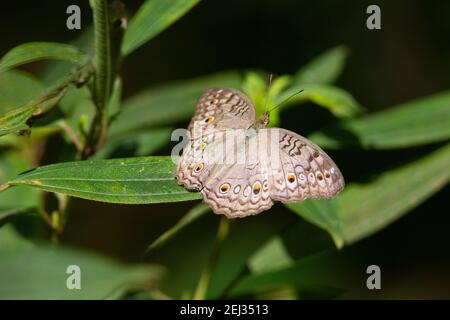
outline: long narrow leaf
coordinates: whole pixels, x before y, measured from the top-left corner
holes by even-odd
[[[308,221],[326,230],[330,234],[334,241],[337,248],[341,248],[344,243],[344,237],[340,219],[337,214],[335,208],[334,200],[327,200],[309,199],[302,202],[287,203],[286,206],[293,211],[301,216]]]
[[[305,85],[292,86],[277,97],[276,104],[282,103],[284,107],[300,102],[310,101],[327,109],[337,117],[340,118],[351,118],[361,113],[363,109],[353,97],[350,93],[336,86],[316,84],[303,84]],[[298,93],[300,88],[304,92]],[[287,101],[284,104],[283,101]]]
[[[381,229],[399,218],[438,191],[450,181],[450,172],[449,168],[450,158],[450,144],[447,145],[429,155],[397,169],[391,170],[384,173],[371,183],[359,185],[357,184],[349,185],[344,193],[336,199],[340,218],[346,243],[352,243]]]
[[[357,146],[361,146],[365,148],[382,149],[386,149],[408,147],[447,140],[450,138],[450,91],[446,91],[399,105],[386,110],[353,120],[346,121],[336,126],[328,128],[318,132],[313,133],[309,137],[317,143],[326,148],[336,148]]]
[[[32,101],[26,105],[20,108],[11,111],[2,117],[0,117],[0,136],[25,130],[28,128],[27,121],[34,116],[39,115],[47,111],[58,103],[61,99],[66,91],[67,87],[62,87],[57,90]]]
[[[29,43],[22,44],[12,49],[0,59],[0,72],[2,72],[20,65],[31,62],[40,60],[49,59],[63,60],[78,63],[83,61],[86,57],[86,55],[78,49],[70,45],[60,43],[40,42],[31,42]]]
[[[349,270],[346,264],[333,258],[333,252],[325,252],[297,261],[293,264],[279,270],[250,274],[243,277],[237,281],[230,291],[229,296],[234,298],[251,294],[260,294],[271,291],[292,288],[298,290],[301,298],[333,298],[344,292],[340,286],[346,282],[342,280],[348,278]]]
[[[124,36],[122,47],[122,51],[123,55],[128,55],[137,48],[154,37],[175,22],[200,1],[201,0],[180,0],[176,1],[158,0],[147,0],[140,8],[133,18],[131,20]]]
[[[35,207],[39,206],[40,199],[36,191],[26,187],[18,187],[4,193],[0,193],[0,212],[10,212],[15,209],[20,210],[27,208]],[[11,151],[7,152],[2,152],[0,159],[0,183],[13,179],[21,172],[29,168],[29,163],[27,159],[25,159],[21,153],[17,151]]]
[[[158,248],[162,246],[165,242],[169,240],[181,230],[197,219],[211,210],[207,205],[201,203],[195,206],[172,227],[165,232],[154,241],[150,245],[147,250],[147,252]]]
[[[30,74],[17,70],[11,70],[7,72],[0,73],[0,114],[4,114],[17,107],[25,104],[42,93],[43,87],[41,83]]]
[[[0,241],[2,245],[0,249],[0,299],[102,299],[109,298],[114,292],[123,293],[126,289],[139,288],[153,288],[162,275],[163,268],[155,265],[126,265],[105,257],[94,254],[59,246],[55,248],[45,244],[34,245],[19,236],[10,224],[0,229]],[[69,277],[77,272],[80,272],[80,290],[70,290],[67,284],[71,284]]]
[[[105,159],[115,157],[126,157],[130,155],[126,152],[132,152],[132,156],[146,156],[151,155],[156,151],[169,143],[171,138],[172,128],[163,127],[161,128],[149,129],[142,132],[139,132],[128,134],[112,136],[111,138],[107,137],[106,143],[102,147],[91,159]],[[121,156],[123,149],[125,154]]]
[[[293,85],[298,86],[306,84],[330,84],[336,81],[343,70],[345,65],[345,61],[348,55],[348,49],[344,46],[337,46],[321,54],[299,70],[293,77]]]
[[[333,201],[333,205],[310,207],[307,203],[287,205],[289,208],[306,217],[310,221],[324,228],[332,234],[333,238],[338,246],[343,242],[352,243],[370,235],[402,216],[436,192],[450,181],[450,172],[447,167],[450,162],[450,143],[430,155],[398,168],[387,171],[369,183],[363,184],[351,184]]]
[[[117,118],[112,124],[109,132],[110,136],[120,136],[125,133],[143,129],[159,125],[173,124],[177,122],[186,121],[191,118],[194,112],[196,103],[203,91],[212,87],[227,87],[240,88],[242,84],[242,79],[238,72],[223,72],[185,81],[181,81],[165,85],[161,87],[149,89],[126,100],[123,103],[121,112]]]
[[[135,158],[85,161],[62,163],[40,167],[21,175],[3,186],[26,185],[36,187],[44,190],[92,200],[117,203],[138,204],[183,201],[191,200],[200,198],[200,194],[188,191],[177,184],[174,178],[175,167],[170,157],[143,157]]]

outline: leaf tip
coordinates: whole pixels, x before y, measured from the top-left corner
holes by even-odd
[[[161,241],[157,241],[160,240],[159,237],[158,239],[151,243],[147,248],[144,253],[144,255],[147,255],[155,249],[159,247],[160,247]]]
[[[332,235],[332,238],[335,245],[338,250],[341,250],[344,246],[344,240],[343,238],[338,236]]]

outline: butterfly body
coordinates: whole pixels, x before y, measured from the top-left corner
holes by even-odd
[[[187,188],[200,191],[205,202],[218,214],[224,214],[230,218],[254,215],[270,208],[275,201],[299,201],[309,198],[331,198],[343,189],[345,184],[343,177],[336,165],[322,149],[305,138],[293,132],[278,128],[266,128],[269,121],[268,111],[257,121],[255,109],[246,96],[234,89],[217,88],[208,90],[200,97],[195,114],[188,128],[190,139],[177,166],[176,177],[179,183]]]

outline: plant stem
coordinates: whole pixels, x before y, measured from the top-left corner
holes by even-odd
[[[124,9],[123,5],[117,1],[113,1],[110,7],[110,1],[106,0],[91,0],[94,20],[95,48],[95,73],[94,90],[93,94],[96,107],[96,112],[90,132],[88,135],[86,145],[83,151],[83,158],[87,158],[96,152],[104,142],[107,130],[108,122],[108,115],[107,108],[111,94],[114,81],[116,77],[118,63],[120,59],[117,48],[120,48],[123,33],[125,26],[119,22],[123,21]]]
[[[110,96],[111,88],[114,78],[111,51],[111,42],[110,21],[108,7],[108,0],[91,0],[93,11],[95,43],[94,45],[95,53],[94,59],[95,63],[95,73],[94,90],[93,94],[96,107],[96,113],[88,136],[86,145],[83,151],[82,157],[86,158],[95,153],[103,141],[106,130],[107,121],[105,120],[106,114],[105,110]]]
[[[67,123],[65,120],[60,120],[57,124],[67,135],[70,140],[74,145],[76,148],[78,152],[82,152],[83,148],[83,146],[79,138],[69,125]]]
[[[104,109],[109,99],[110,94],[113,81],[113,70],[111,52],[111,39],[110,24],[108,6],[108,0],[94,0],[93,3],[94,28],[95,32],[95,64],[96,68],[95,85],[95,98],[98,111],[102,112]]]
[[[38,208],[37,211],[38,213],[46,224],[54,231],[57,231],[53,228],[54,226],[50,217],[45,211],[43,208]]]
[[[230,223],[229,219],[222,215],[219,225],[212,253],[210,257],[207,265],[205,269],[201,275],[194,294],[193,297],[194,300],[205,300],[213,270],[216,265],[224,239],[228,236]]]

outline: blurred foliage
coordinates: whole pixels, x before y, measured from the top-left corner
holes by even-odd
[[[87,252],[80,252],[72,249],[55,247],[43,244],[33,244],[22,238],[10,224],[0,229],[0,240],[2,244],[0,254],[3,260],[0,266],[0,284],[0,298],[5,299],[103,299],[120,296],[124,292],[139,283],[142,289],[150,290],[155,287],[155,282],[161,275],[163,269],[153,266],[136,266],[130,267],[119,264],[104,257],[100,257]],[[62,285],[66,283],[68,275],[65,271],[73,264],[75,260],[82,273],[82,290],[61,290]]]
[[[108,31],[87,29],[81,37],[71,44],[40,42],[24,43],[12,49],[0,59],[0,239],[0,298],[70,299],[119,298],[131,290],[143,293],[145,298],[222,298],[226,297],[279,298],[335,298],[345,290],[345,278],[351,269],[336,264],[332,257],[340,253],[332,246],[339,248],[369,236],[409,212],[441,189],[449,180],[450,144],[450,97],[448,92],[438,93],[370,114],[344,89],[334,84],[344,70],[349,50],[344,46],[332,47],[292,74],[276,76],[271,83],[262,70],[232,70],[150,87],[126,99],[122,98],[122,79],[111,67],[167,28],[199,2],[195,0],[166,1],[162,0],[146,0],[131,19],[121,42],[110,47]],[[283,125],[282,114],[287,108],[301,108],[307,103],[320,107],[334,119],[334,124],[322,128],[319,122],[309,137],[322,147],[352,153],[430,145],[435,151],[400,163],[394,160],[379,173],[367,172],[348,181],[346,189],[332,201],[312,200],[284,205],[295,214],[279,215],[267,213],[231,223],[223,233],[205,226],[217,225],[217,219],[205,205],[197,204],[142,251],[153,264],[127,266],[85,250],[69,248],[61,241],[70,213],[77,204],[72,197],[112,203],[147,204],[177,202],[201,199],[200,195],[180,187],[173,179],[174,166],[171,157],[154,155],[169,149],[171,129],[185,124],[192,116],[196,101],[202,92],[209,87],[233,87],[244,91],[253,102],[259,115],[271,109],[271,126]],[[72,264],[78,264],[83,271],[83,291],[65,290],[66,268]],[[13,68],[39,60],[61,60],[46,63],[39,77]],[[96,21],[101,24],[101,10],[108,0],[91,1]],[[112,86],[104,105],[93,98],[108,91],[108,82]],[[94,85],[93,74],[105,76],[101,85]],[[30,226],[30,217],[38,222],[31,225],[35,232],[23,232],[24,226]],[[114,59],[114,47],[121,47],[122,57]],[[163,278],[163,266],[168,272]],[[93,69],[92,59],[98,62]]]

